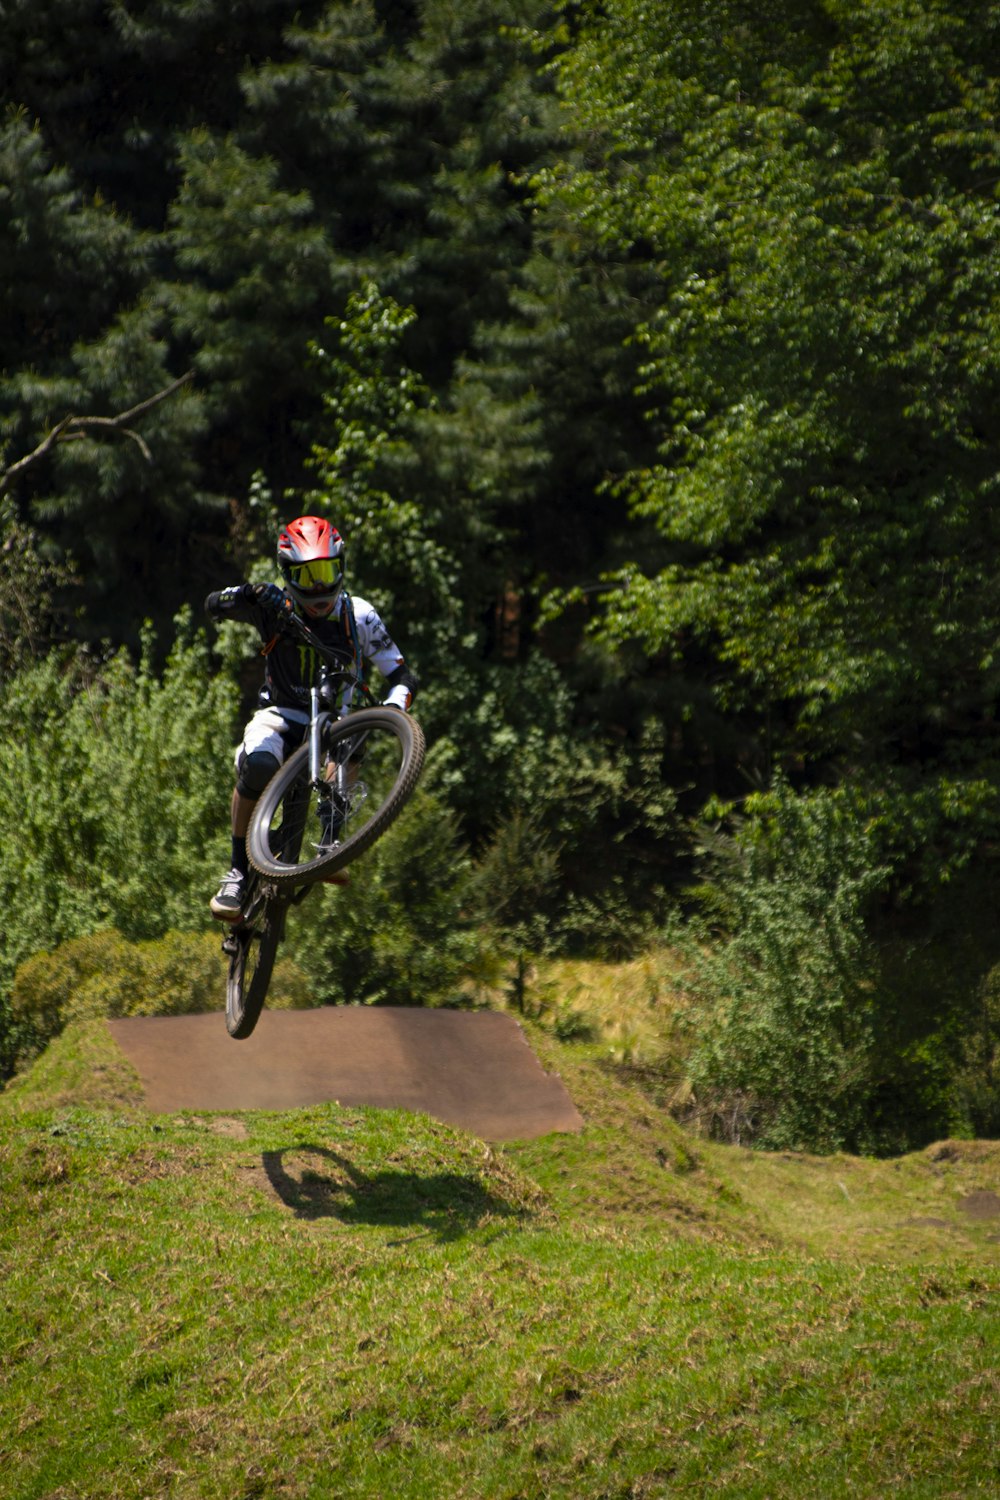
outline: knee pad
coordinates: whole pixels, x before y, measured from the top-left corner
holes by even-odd
[[[256,750],[240,756],[238,768],[237,790],[242,796],[252,799],[258,798],[280,765],[279,758],[269,751]]]

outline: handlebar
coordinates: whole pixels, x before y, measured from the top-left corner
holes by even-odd
[[[297,614],[289,613],[279,619],[279,628],[286,633],[293,635],[316,652],[331,671],[338,684],[351,684],[361,689],[366,697],[372,698],[371,691],[363,681],[354,655],[343,649],[322,642]]]

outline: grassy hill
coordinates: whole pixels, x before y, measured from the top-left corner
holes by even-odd
[[[457,1497],[523,1500],[562,1497],[949,1497],[1000,1495],[1000,1218],[991,1216],[1000,1186],[1000,1143],[945,1142],[899,1161],[759,1155],[694,1140],[607,1061],[606,1039],[563,1041],[533,1025],[529,1038],[545,1067],[560,1074],[587,1122],[584,1132],[495,1148],[421,1116],[331,1106],[284,1114],[150,1116],[141,1109],[138,1083],[99,1021],[73,1026],[0,1101],[0,1496],[28,1500],[86,1497]]]

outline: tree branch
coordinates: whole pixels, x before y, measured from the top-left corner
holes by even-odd
[[[136,443],[147,462],[152,463],[152,453],[144,439],[129,424],[169,397],[194,378],[194,370],[189,370],[166,387],[127,410],[112,417],[84,416],[69,415],[58,422],[32,452],[19,459],[0,474],[0,494],[14,478],[46,455],[56,443],[83,439],[92,431],[108,431],[122,434]]]

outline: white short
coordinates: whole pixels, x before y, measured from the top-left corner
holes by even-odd
[[[286,736],[301,739],[301,732],[308,723],[308,715],[293,709],[281,710],[271,707],[259,709],[245,727],[243,740],[235,754],[235,765],[239,768],[242,757],[257,751],[266,751],[274,755],[279,763],[283,762],[287,747]]]

